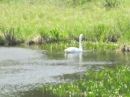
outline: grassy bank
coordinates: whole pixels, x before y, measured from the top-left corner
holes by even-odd
[[[130,7],[129,0],[55,0],[57,1],[52,0],[46,1],[48,0],[18,0],[20,1],[15,0],[9,1],[11,0],[2,0],[4,1],[0,1],[0,11],[1,15],[0,22],[0,26],[3,28],[5,33],[9,30],[13,28],[14,30],[15,38],[19,39],[19,41],[24,42],[29,39],[31,40],[32,39],[38,35],[41,35],[45,42],[47,39],[54,40],[61,40],[77,38],[80,33],[83,33],[85,36],[85,40],[92,41],[109,42],[119,42],[121,43],[128,42],[130,38],[130,29],[129,25],[130,15],[129,10],[130,12],[129,5]],[[1,30],[0,38],[3,37],[3,33]]]
[[[114,69],[107,69],[109,68],[100,71],[96,71],[90,70],[86,73],[86,79],[77,81],[76,82],[66,83],[55,85],[42,86],[44,87],[40,89],[44,92],[46,92],[45,91],[50,93],[50,95],[58,95],[55,97],[129,97],[130,95],[130,68],[128,67],[122,66],[124,67],[119,67],[113,70]]]

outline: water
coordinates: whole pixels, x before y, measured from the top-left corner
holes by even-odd
[[[82,53],[76,54],[66,54],[62,51],[52,52],[45,50],[33,49],[29,48],[11,47],[0,47],[0,93],[0,97],[51,97],[44,94],[38,89],[44,84],[50,83],[58,83],[70,81],[74,80],[83,79],[83,76],[87,70],[91,69],[98,70],[103,69],[107,67],[111,68],[115,68],[116,66],[121,65],[129,64],[129,54],[125,55],[121,53],[113,51],[109,52],[101,51],[85,51]],[[51,96],[54,97],[54,96],[55,95]]]

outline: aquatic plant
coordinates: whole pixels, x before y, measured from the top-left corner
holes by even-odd
[[[104,0],[105,4],[104,4],[106,8],[114,8],[120,5],[121,4],[121,0]]]
[[[1,35],[0,38],[0,45],[4,45],[5,43],[5,41],[3,37]]]
[[[9,30],[6,30],[2,27],[0,28],[4,35],[5,39],[5,43],[8,45],[15,45],[19,42],[16,38],[15,34],[14,33],[14,28],[10,28]]]
[[[70,4],[76,6],[77,5],[81,5],[87,2],[91,2],[93,0],[65,0],[66,3],[70,5]]]
[[[50,30],[50,34],[55,38],[53,39],[59,40],[60,38],[60,31],[56,29],[52,30]]]
[[[117,50],[115,49],[119,48],[119,44],[114,43],[110,42],[109,43],[97,42],[83,41],[83,49],[86,50]],[[69,41],[71,42],[61,42],[48,44],[44,44],[42,47],[42,49],[46,49],[52,51],[58,51],[56,50],[60,51],[63,51],[65,48],[70,47],[78,47],[78,45],[79,45],[77,41],[73,40]]]
[[[59,95],[61,97],[94,97],[106,97],[110,96],[114,97],[121,96],[126,97],[130,96],[130,67],[126,66],[121,66],[115,69],[112,69],[108,68],[98,71],[89,70],[86,74],[86,79],[72,82],[70,83],[63,83],[55,85],[51,85],[43,86],[42,90],[44,90],[52,93],[53,94]]]

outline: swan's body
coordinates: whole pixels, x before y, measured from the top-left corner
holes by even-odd
[[[80,34],[79,39],[79,48],[75,47],[70,47],[64,50],[65,52],[70,53],[78,53],[83,51],[82,44],[82,40],[83,34]]]

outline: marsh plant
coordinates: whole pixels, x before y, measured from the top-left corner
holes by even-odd
[[[85,2],[90,2],[94,0],[65,0],[66,3],[69,4],[76,6],[77,5],[81,5],[87,3]]]
[[[0,37],[0,45],[4,45],[5,43],[4,39],[1,35]]]
[[[90,70],[86,73],[86,79],[72,82],[67,83],[63,83],[54,85],[51,85],[43,86],[43,88],[41,88],[42,92],[47,91],[51,93],[59,96],[60,97],[111,97],[129,97],[130,95],[130,67],[126,66],[120,66],[114,70],[109,68],[98,71]]]
[[[104,4],[106,8],[113,8],[117,7],[121,4],[121,0],[104,0],[104,3],[106,4]]]
[[[11,29],[6,30],[2,27],[0,28],[3,34],[4,34],[5,42],[6,45],[16,45],[18,42],[15,35],[14,30],[14,28],[9,28]]]
[[[114,50],[118,48],[119,48],[119,44],[110,42],[106,44],[106,43],[101,42],[97,42],[83,41],[82,43],[84,51],[85,50],[104,50],[104,51],[108,50],[106,51],[110,50]],[[44,44],[42,47],[42,49],[46,49],[50,51],[63,51],[65,48],[70,47],[78,47],[79,44],[78,43],[76,40],[71,40],[68,42],[60,42],[56,43]]]
[[[60,31],[56,29],[52,30],[50,30],[50,34],[54,37],[55,40],[59,40],[60,38]]]

